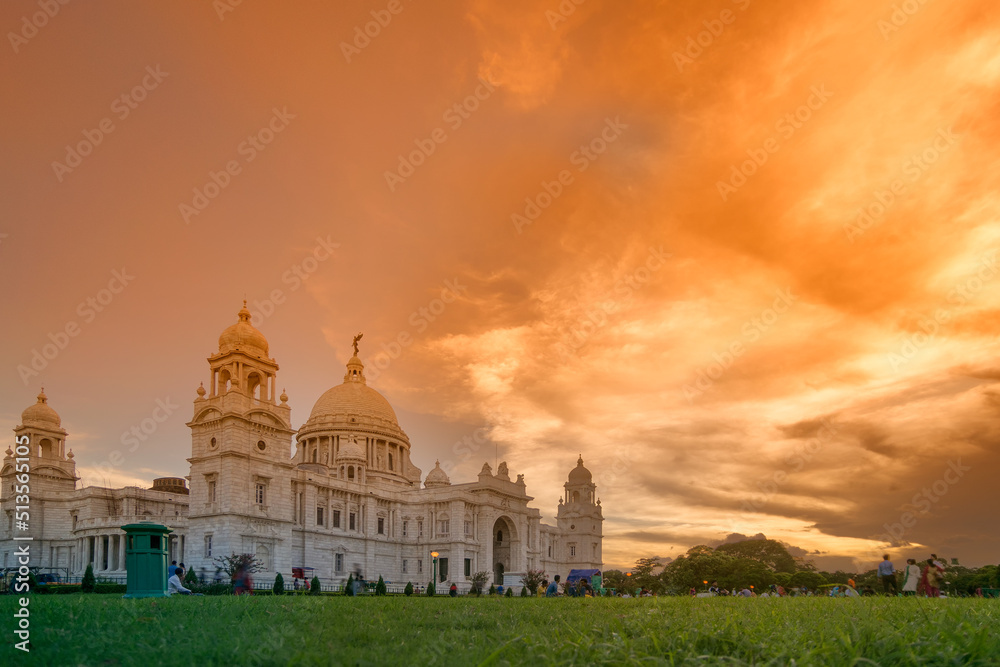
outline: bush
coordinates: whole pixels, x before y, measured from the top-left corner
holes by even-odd
[[[349,574],[349,576],[344,589],[344,594],[348,596],[354,596],[354,589],[353,584],[354,582],[353,578],[353,574]]]
[[[184,583],[189,585],[194,585],[200,583],[197,575],[193,567],[188,569],[185,575],[184,579]]]
[[[414,589],[412,582],[408,582],[404,589],[404,595],[408,596],[412,596]]]
[[[504,595],[506,597],[513,597],[513,591],[511,587],[508,587],[505,592]]]
[[[428,586],[427,588],[426,595],[431,597],[435,595],[435,585],[433,581],[431,581]]]
[[[524,586],[522,586],[520,594],[520,597],[529,597],[528,591],[528,587]]]
[[[491,584],[488,590],[488,595],[492,596],[496,594],[496,588],[494,584]]]
[[[127,591],[127,587],[125,584],[111,583],[96,583],[93,592],[100,594],[125,594]]]
[[[276,575],[272,588],[273,595],[284,595],[284,583],[282,574],[279,571]]]
[[[310,583],[310,586],[308,594],[311,595],[321,595],[321,584],[318,576],[314,576]]]
[[[387,593],[387,589],[386,585],[382,576],[380,575],[377,583],[375,589],[375,596],[385,596]]]
[[[92,565],[88,563],[81,585],[81,590],[86,593],[90,593],[94,592],[96,581]]]
[[[192,592],[199,593],[208,596],[212,596],[229,595],[233,594],[234,588],[231,583],[213,583],[207,584],[193,585],[191,588]]]

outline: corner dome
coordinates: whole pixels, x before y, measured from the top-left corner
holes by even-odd
[[[241,351],[258,357],[269,358],[269,345],[263,334],[251,324],[251,312],[247,309],[245,299],[243,307],[238,314],[238,322],[225,329],[219,337],[219,352],[223,354],[234,351]]]
[[[57,428],[61,427],[61,419],[58,414],[52,407],[47,404],[47,398],[43,388],[37,396],[37,402],[26,409],[21,413],[22,425],[53,426]]]
[[[588,484],[592,483],[592,474],[583,464],[582,454],[577,462],[577,466],[569,473],[568,480],[570,484]]]
[[[429,472],[425,480],[424,485],[425,488],[431,488],[450,485],[450,479],[440,466],[440,462],[436,461],[435,468]]]

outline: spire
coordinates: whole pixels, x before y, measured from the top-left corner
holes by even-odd
[[[347,371],[344,377],[344,383],[351,382],[359,382],[363,384],[367,383],[363,372],[364,365],[358,356],[358,343],[364,335],[360,332],[353,340],[354,355],[349,360],[347,364]]]

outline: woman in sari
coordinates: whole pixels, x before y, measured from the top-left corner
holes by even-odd
[[[903,596],[911,596],[916,595],[918,585],[922,580],[922,575],[920,569],[913,558],[907,560],[907,564],[904,571],[904,583],[902,589]]]

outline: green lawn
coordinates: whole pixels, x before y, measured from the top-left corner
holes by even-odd
[[[176,597],[168,599],[125,600],[114,595],[33,596],[30,606],[33,649],[29,656],[12,648],[14,596],[0,596],[6,642],[4,664],[99,665],[187,665],[360,664],[364,665],[593,664],[746,664],[851,665],[857,664],[1000,665],[1000,601],[977,599],[723,599],[662,598],[648,599],[580,599],[345,597]]]

